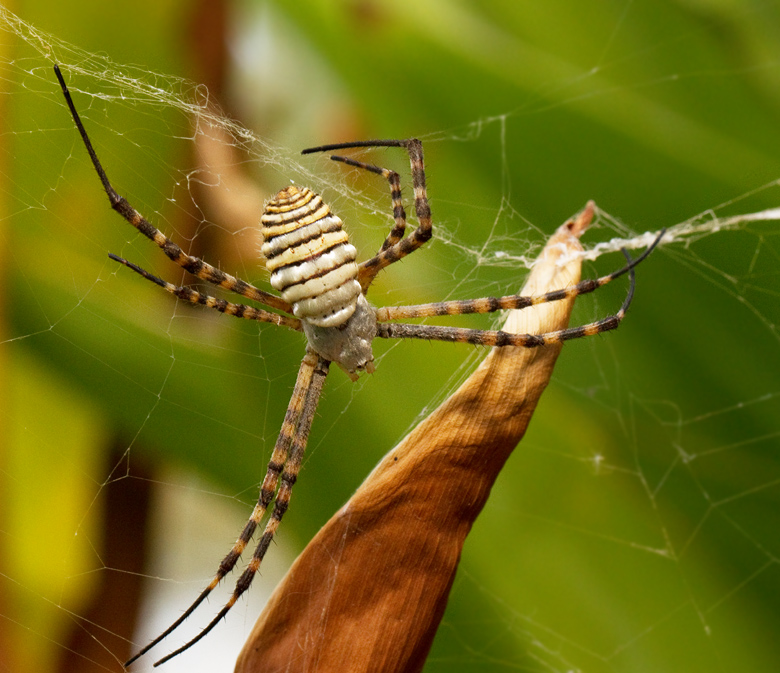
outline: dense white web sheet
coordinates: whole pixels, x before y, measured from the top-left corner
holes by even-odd
[[[17,307],[4,335],[15,409],[5,411],[18,446],[36,458],[7,467],[15,519],[0,520],[4,538],[2,592],[23,609],[0,606],[0,615],[53,662],[68,645],[67,632],[92,584],[113,571],[101,558],[98,506],[109,484],[133,477],[163,482],[156,499],[160,522],[147,584],[157,597],[172,589],[162,618],[150,597],[136,645],[158,632],[199,591],[243,524],[280,423],[302,342],[296,337],[192,312],[110,265],[104,253],[114,251],[178,283],[179,272],[157,263],[160,253],[110,213],[70,122],[50,67],[60,61],[99,154],[118,190],[165,232],[202,255],[201,244],[221,240],[218,257],[203,256],[250,280],[262,279],[251,252],[258,246],[249,224],[214,218],[217,187],[244,196],[233,170],[237,167],[274,189],[290,180],[327,194],[367,256],[391,223],[385,185],[363,182],[320,161],[301,161],[297,147],[280,146],[211,109],[203,87],[138,66],[121,66],[40,32],[0,7],[3,41],[15,40],[15,55],[0,64],[5,91],[31,102],[3,123],[5,256]],[[674,660],[679,670],[733,670],[737,654],[747,670],[761,670],[773,626],[760,596],[780,586],[777,543],[780,425],[778,234],[780,180],[713,197],[711,206],[681,222],[621,222],[620,214],[602,210],[583,257],[592,262],[623,247],[640,251],[667,225],[663,247],[638,275],[638,303],[628,318],[633,340],[596,339],[566,353],[520,453],[511,461],[465,551],[464,562],[429,670],[640,671],[639,658],[654,671]],[[265,597],[308,534],[334,511],[326,497],[341,501],[380,456],[464,378],[483,353],[471,350],[443,354],[418,343],[382,348],[377,376],[354,385],[331,375],[292,510],[302,513],[286,522],[247,603],[209,638],[211,645],[167,666],[166,670],[228,670]],[[634,2],[623,2],[593,70],[540,83],[539,93],[518,109],[421,136],[432,157],[441,157],[462,145],[499,147],[500,196],[483,205],[437,187],[436,243],[378,286],[377,303],[402,303],[512,292],[554,223],[530,221],[521,213],[527,199],[510,166],[511,139],[528,116],[552,115],[562,106],[543,103],[555,88],[576,91],[567,102],[605,94],[586,89],[602,70],[622,64],[612,54]],[[203,464],[217,484],[203,482],[188,470],[140,477],[140,467],[165,439],[170,464]],[[185,153],[218,130],[216,144],[240,150],[223,168],[197,166]],[[726,75],[694,67],[621,85],[623,91],[679,80]],[[583,323],[605,314],[618,302],[622,287],[579,308],[574,319]],[[42,563],[23,563],[31,538],[43,544],[41,556],[54,555],[57,569],[49,583],[39,581]],[[431,352],[444,363],[418,390],[410,390],[402,372],[427,367]],[[653,374],[686,371],[710,373],[688,389]],[[348,431],[362,450],[345,469],[338,445]],[[123,409],[108,415],[83,391],[91,386]],[[404,406],[396,418],[375,403],[401,395]],[[247,452],[236,458],[210,443],[217,436]],[[586,268],[588,275],[612,270],[619,254]],[[114,441],[121,447],[110,463],[96,449]],[[189,632],[209,619],[223,595],[211,601]],[[780,67],[753,57],[741,72]],[[68,364],[84,356],[95,368],[73,373]],[[560,429],[561,421],[582,428],[575,443]],[[232,400],[215,402],[212,392],[227,385]],[[718,240],[734,240],[733,256],[724,258]],[[56,275],[35,264],[41,256],[58,265]],[[670,30],[655,48],[685,38]],[[673,273],[674,283],[651,269],[654,263]],[[649,582],[660,589],[651,600],[641,590]],[[428,169],[434,187],[438,168],[431,158]],[[593,604],[608,606],[590,618],[586,613]],[[48,524],[60,501],[63,518]],[[403,157],[379,157],[403,168]],[[505,577],[532,578],[511,587]],[[30,483],[42,491],[21,497]],[[755,604],[756,622],[743,625]],[[98,623],[97,639],[111,648]],[[226,636],[225,655],[215,645]]]

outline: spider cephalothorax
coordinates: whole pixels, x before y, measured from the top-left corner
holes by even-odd
[[[271,507],[263,532],[227,603],[197,636],[156,663],[163,663],[198,642],[222,619],[252,582],[288,506],[293,485],[297,479],[317,403],[331,360],[339,365],[355,380],[359,371],[373,371],[372,339],[377,338],[416,338],[494,346],[539,347],[617,329],[634,295],[634,267],[649,255],[664,233],[635,261],[624,251],[628,264],[613,273],[539,296],[512,295],[373,309],[364,296],[379,271],[416,250],[432,237],[432,223],[426,188],[422,144],[418,139],[361,141],[309,148],[304,153],[371,147],[399,147],[408,151],[418,225],[408,236],[399,175],[394,171],[336,155],[330,158],[383,176],[390,184],[394,225],[376,255],[359,264],[354,250],[340,221],[318,195],[305,188],[288,186],[267,203],[261,218],[264,237],[262,252],[271,275],[270,283],[282,296],[271,294],[189,255],[155,227],[114,190],[96,155],[57,65],[55,71],[75,123],[113,209],[160,248],[173,261],[198,278],[259,303],[266,309],[235,303],[167,282],[115,254],[109,256],[182,300],[212,308],[229,315],[269,323],[304,332],[308,342],[290,402],[261,487],[258,502],[233,547],[219,565],[214,578],[191,605],[170,627],[132,657],[127,666],[175,630],[203,601],[236,564]],[[514,334],[510,332],[387,322],[422,317],[492,312],[507,309],[517,309],[588,293],[627,273],[631,281],[624,303],[615,314],[590,324],[543,334]],[[593,204],[580,217],[589,220],[593,215]]]

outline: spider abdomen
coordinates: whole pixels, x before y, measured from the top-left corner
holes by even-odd
[[[264,240],[261,250],[271,275],[270,284],[280,292],[283,299],[292,305],[295,316],[317,327],[334,327],[342,325],[354,314],[358,297],[362,290],[357,278],[356,249],[350,244],[339,217],[334,215],[318,195],[308,189],[288,186],[267,203],[261,221]]]

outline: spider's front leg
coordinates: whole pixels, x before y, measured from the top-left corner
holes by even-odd
[[[313,419],[330,362],[310,351],[303,359],[291,400],[262,484],[258,501],[249,519],[233,547],[220,564],[214,578],[187,610],[166,630],[125,663],[127,667],[177,629],[197,608],[235,566],[262,520],[269,506],[273,501],[273,509],[249,563],[237,581],[230,599],[215,617],[197,636],[155,663],[158,666],[188,649],[208,634],[228,612],[240,597],[250,586],[271,543],[288,506],[293,486],[297,480]]]
[[[499,297],[487,297],[465,300],[454,300],[407,306],[383,307],[376,310],[377,321],[389,321],[437,316],[490,313],[501,310],[524,309],[530,306],[566,299],[590,293],[631,271],[649,256],[666,232],[663,228],[648,248],[637,259],[631,259],[623,248],[622,252],[629,261],[625,266],[607,275],[594,279],[587,279],[569,287],[534,296],[522,295],[510,295]]]
[[[574,286],[536,296],[511,295],[506,297],[456,301],[405,307],[399,307],[396,312],[391,308],[377,310],[378,320],[437,315],[454,315],[464,313],[485,313],[507,308],[522,308],[569,298],[595,290],[627,272],[630,280],[628,293],[620,309],[614,314],[586,325],[540,334],[516,334],[500,330],[484,330],[399,323],[395,324],[379,322],[376,336],[383,338],[410,338],[467,343],[494,347],[513,346],[532,348],[594,335],[616,329],[622,321],[632,301],[635,288],[635,267],[653,251],[666,233],[664,228],[640,257],[633,260],[625,249],[621,249],[628,262],[624,268],[598,279],[583,281]]]

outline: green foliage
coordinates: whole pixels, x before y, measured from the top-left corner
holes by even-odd
[[[529,433],[510,461],[465,549],[461,572],[426,671],[772,671],[777,663],[779,453],[777,222],[714,233],[661,249],[639,269],[637,297],[624,328],[603,338],[567,345]],[[779,12],[774,3],[678,2],[352,1],[247,2],[235,9],[238,24],[267,21],[274,73],[264,78],[277,107],[258,123],[258,133],[287,148],[284,161],[257,171],[267,191],[287,184],[283,169],[301,147],[358,136],[424,138],[430,191],[436,225],[467,250],[524,252],[592,198],[620,222],[589,233],[586,243],[675,224],[719,205],[718,216],[778,207],[778,186],[750,193],[780,177]],[[59,417],[6,412],[15,439],[9,455],[16,470],[11,547],[33,545],[28,503],[41,497],[38,469],[59,452],[86,475],[58,500],[69,534],[96,524],[78,522],[111,470],[102,462],[106,434],[118,435],[134,457],[197,469],[222,491],[252,501],[284,413],[304,343],[296,334],[172,306],[170,296],[106,260],[114,251],[177,283],[181,277],[152,246],[111,213],[42,59],[19,44],[17,77],[7,79],[1,162],[13,178],[6,183],[3,207],[9,375],[25,383],[16,407],[67,408],[78,429],[63,428]],[[443,344],[378,344],[378,373],[354,386],[337,370],[329,378],[283,535],[303,545],[419,416],[464,376],[470,348]],[[168,234],[188,239],[210,230],[207,217],[187,229],[190,119],[169,107],[88,97],[116,93],[107,82],[72,75],[76,99],[114,185]],[[117,39],[103,4],[83,2],[41,11],[28,6],[22,18],[90,52],[107,52],[115,63],[139,63],[153,71],[188,76],[181,26],[187,2],[141,2],[121,18],[123,39]],[[382,276],[373,298],[378,303],[403,303],[513,292],[525,270],[480,264],[460,247],[435,242]],[[351,205],[337,192],[334,205],[369,255],[388,221]],[[622,285],[581,301],[574,320],[586,322],[620,305]],[[45,561],[12,556],[9,577],[24,576],[34,603],[50,589],[33,584]],[[348,173],[344,183],[386,208],[386,185]],[[101,567],[96,558],[56,568],[69,601],[75,573]],[[247,107],[264,93],[239,87],[231,93],[248,119],[264,115]],[[237,274],[262,283],[251,249],[243,249]],[[338,184],[344,169],[315,158],[305,166]],[[607,273],[621,262],[611,255],[588,267],[589,275]],[[388,151],[370,159],[404,171],[405,159]]]

